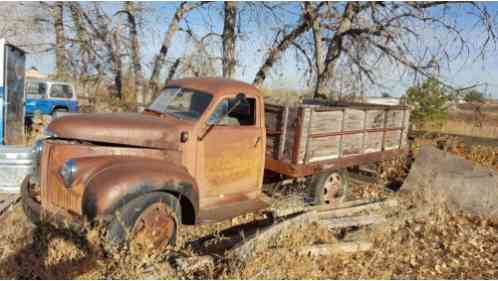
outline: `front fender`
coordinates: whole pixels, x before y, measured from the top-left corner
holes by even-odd
[[[163,191],[172,193],[179,197],[186,197],[194,210],[194,215],[198,214],[198,189],[194,178],[190,175],[186,169],[167,161],[134,157],[128,157],[124,159],[118,156],[119,161],[111,161],[93,173],[86,181],[82,199],[82,214],[91,220],[101,216],[112,214],[119,208],[131,200],[145,193],[153,191]]]

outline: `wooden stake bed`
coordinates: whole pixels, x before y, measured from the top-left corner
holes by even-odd
[[[395,158],[407,152],[407,135],[409,123],[409,110],[407,106],[389,106],[370,104],[344,103],[329,105],[313,101],[295,106],[270,104],[265,104],[266,129],[267,127],[266,169],[291,177],[300,177],[310,175],[323,170],[337,169]]]

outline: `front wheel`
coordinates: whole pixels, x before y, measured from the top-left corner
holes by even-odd
[[[129,249],[137,253],[147,252],[151,251],[160,252],[164,251],[170,245],[175,245],[178,226],[181,221],[181,209],[178,200],[173,196],[167,193],[157,192],[152,192],[134,199],[118,210],[114,218],[108,227],[107,238],[112,242],[113,246],[119,247],[124,245],[128,245]]]
[[[349,186],[347,171],[342,170],[340,171],[330,171],[322,172],[312,176],[311,181],[311,186],[309,187],[310,193],[312,199],[314,204],[324,204],[332,206],[336,206],[345,200],[348,194]]]

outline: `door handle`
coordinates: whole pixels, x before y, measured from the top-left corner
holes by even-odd
[[[261,140],[261,136],[259,136],[256,138],[255,147],[259,144],[259,143]]]

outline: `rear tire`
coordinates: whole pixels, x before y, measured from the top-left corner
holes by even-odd
[[[328,171],[319,173],[312,176],[311,180],[311,184],[309,189],[313,204],[317,205],[322,204],[333,206],[335,206],[344,201],[348,195],[349,190],[349,186],[348,175],[346,170],[342,170],[338,171]]]
[[[52,112],[51,114],[52,118],[57,118],[62,112],[62,114],[65,113],[70,112],[65,108],[55,108]]]
[[[107,238],[115,249],[126,245],[133,251],[139,253],[145,251],[155,251],[160,252],[166,250],[167,246],[171,245],[175,245],[178,225],[181,221],[181,208],[177,198],[170,194],[161,192],[151,192],[143,195],[130,201],[116,212],[114,218],[108,226],[107,233]]]

